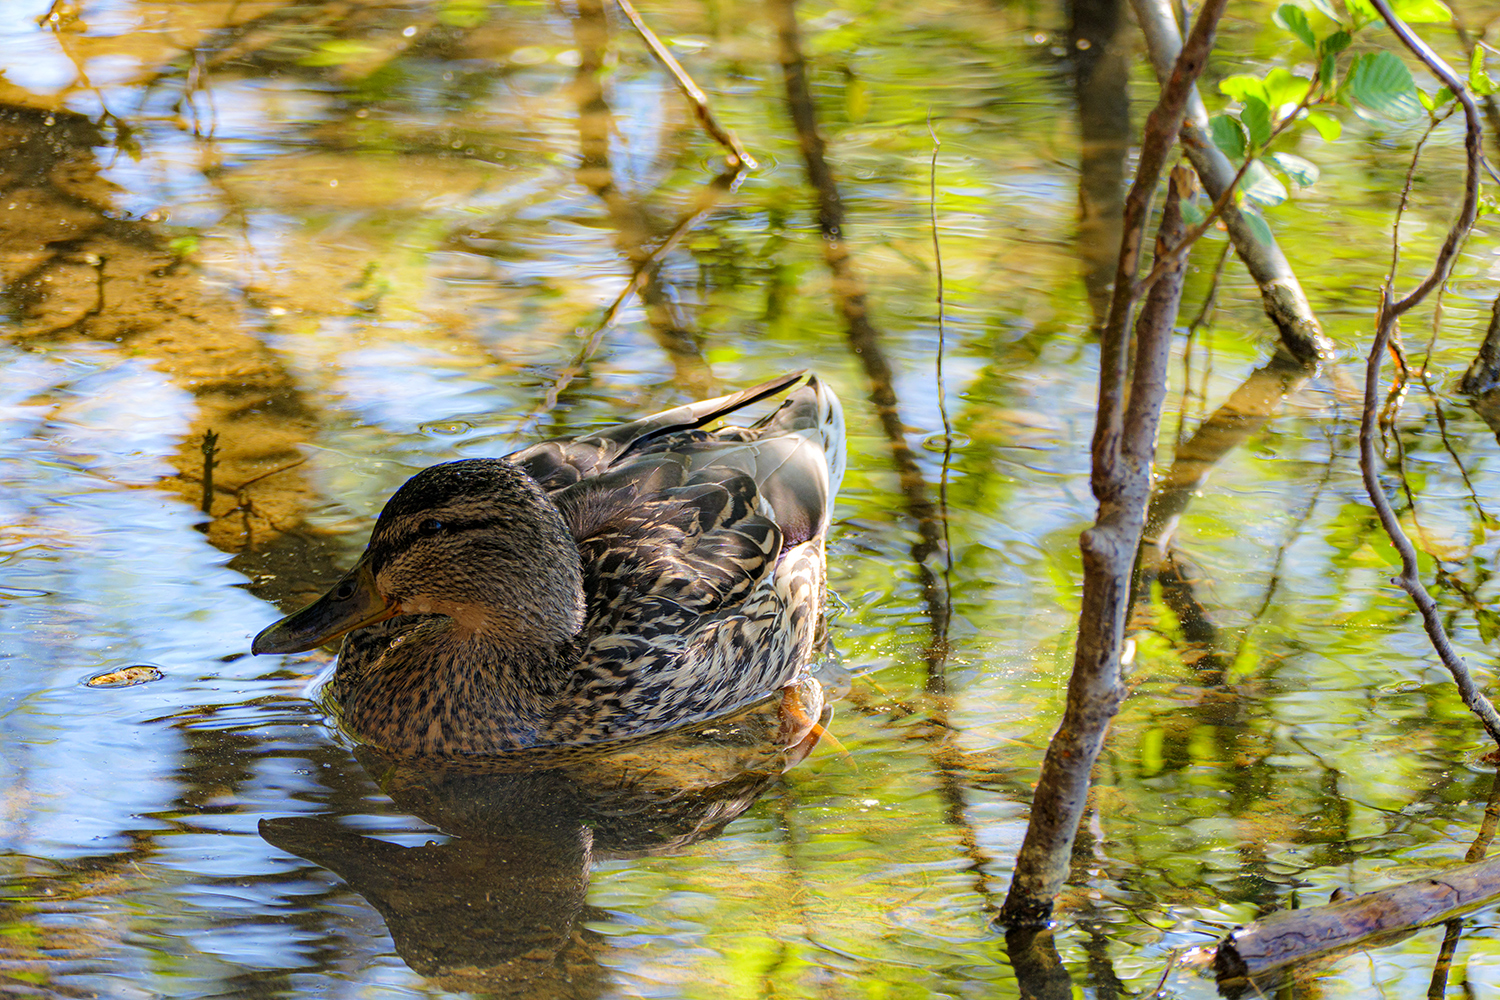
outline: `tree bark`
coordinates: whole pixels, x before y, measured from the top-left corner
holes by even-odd
[[[1211,962],[1221,984],[1228,980],[1260,977],[1282,968],[1330,952],[1351,949],[1373,939],[1397,935],[1454,918],[1500,897],[1500,858],[1450,869],[1387,889],[1366,893],[1321,906],[1276,912],[1228,935],[1219,945]]]

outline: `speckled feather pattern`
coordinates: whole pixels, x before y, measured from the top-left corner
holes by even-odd
[[[798,681],[817,650],[825,599],[824,537],[845,461],[842,413],[836,396],[815,378],[792,391],[781,408],[753,426],[702,430],[702,425],[794,383],[790,376],[736,395],[691,405],[580,437],[547,441],[481,467],[454,462],[419,474],[393,498],[376,529],[366,559],[379,562],[382,583],[400,579],[406,607],[447,613],[406,614],[348,634],[325,697],[345,727],[359,738],[400,753],[483,753],[538,745],[590,743],[638,736],[721,716]],[[488,552],[512,561],[507,580],[486,579]],[[568,588],[575,572],[582,614],[566,628]],[[398,571],[420,551],[423,579],[407,581]],[[472,487],[422,481],[429,474],[472,478]],[[443,524],[432,539],[419,538],[409,524]],[[453,593],[474,587],[477,612]],[[513,537],[518,530],[527,542],[509,547],[489,533]],[[464,578],[447,590],[430,575]]]

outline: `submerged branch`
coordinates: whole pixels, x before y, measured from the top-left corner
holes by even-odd
[[[1408,48],[1455,94],[1465,110],[1467,167],[1464,198],[1458,216],[1442,246],[1427,277],[1408,295],[1396,300],[1393,284],[1397,276],[1392,274],[1383,288],[1375,335],[1367,359],[1364,398],[1360,430],[1360,466],[1366,490],[1384,528],[1401,559],[1401,573],[1392,580],[1409,594],[1421,615],[1426,632],[1440,658],[1451,673],[1465,704],[1479,719],[1493,740],[1500,744],[1500,714],[1476,684],[1464,660],[1459,656],[1446,632],[1436,604],[1421,579],[1417,556],[1385,494],[1377,469],[1378,402],[1381,367],[1401,316],[1419,304],[1450,272],[1462,240],[1474,223],[1477,207],[1482,130],[1478,108],[1455,73],[1393,13],[1385,0],[1371,0],[1376,10]]]

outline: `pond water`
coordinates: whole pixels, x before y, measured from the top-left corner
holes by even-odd
[[[1483,736],[1432,653],[1360,483],[1355,455],[1362,354],[1390,253],[1390,217],[1422,123],[1393,126],[1342,108],[1343,138],[1298,140],[1323,177],[1266,214],[1342,358],[1313,376],[1266,367],[1276,346],[1253,283],[1231,258],[1210,315],[1176,353],[1161,464],[1230,396],[1288,399],[1263,426],[1254,406],[1202,485],[1184,492],[1169,565],[1132,620],[1131,694],[1106,744],[1054,935],[1020,954],[991,923],[1008,883],[1042,752],[1061,712],[1080,598],[1079,531],[1093,520],[1087,454],[1098,366],[1085,278],[1099,243],[1077,224],[1080,151],[1063,10],[1032,4],[814,2],[797,9],[816,103],[878,340],[852,351],[824,257],[770,23],[761,5],[665,2],[643,11],[759,163],[734,185],[715,181],[725,157],[623,16],[587,3],[207,0],[10,0],[0,14],[0,255],[7,311],[0,321],[0,981],[8,995],[58,997],[829,997],[1218,995],[1179,955],[1262,913],[1383,886],[1465,859],[1500,788]],[[835,736],[799,762],[766,750],[763,713],[621,754],[522,762],[510,769],[417,772],[352,746],[306,698],[330,653],[250,658],[249,638],[349,566],[389,493],[424,464],[509,450],[804,368],[816,369],[845,400],[851,460],[829,545],[832,655],[820,665]],[[1457,644],[1487,686],[1495,680],[1496,435],[1451,388],[1486,327],[1500,246],[1487,217],[1462,251],[1426,371],[1398,414],[1386,475]],[[1285,996],[1427,996],[1444,928],[1299,969]],[[1444,125],[1429,146],[1403,230],[1403,281],[1421,273],[1446,229],[1460,183],[1459,133]],[[1493,906],[1465,917],[1440,996],[1500,991],[1500,926]],[[1288,51],[1267,4],[1244,3],[1226,21],[1211,76],[1265,67]],[[1212,231],[1192,256],[1183,324],[1207,297],[1224,237]],[[931,223],[932,126],[946,319],[939,328]],[[885,364],[898,407],[896,450],[870,400]],[[145,683],[91,687],[89,678],[140,665],[161,674]],[[1130,72],[1137,126],[1155,90],[1143,63]],[[945,499],[950,565],[922,513]],[[1406,322],[1408,352],[1422,358],[1432,309]],[[1448,28],[1429,26],[1449,57],[1464,58]],[[204,435],[213,432],[216,464],[204,485]],[[635,272],[646,280],[605,322]]]

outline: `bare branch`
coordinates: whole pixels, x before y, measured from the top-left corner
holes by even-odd
[[[672,76],[693,107],[701,123],[709,134],[729,151],[731,169],[752,170],[759,165],[745,149],[736,135],[717,121],[708,104],[706,95],[694,82],[663,43],[638,14],[629,0],[616,0],[617,4],[656,57]]]
[[[1461,243],[1474,221],[1477,208],[1482,130],[1477,107],[1454,72],[1392,12],[1385,0],[1370,0],[1376,10],[1408,48],[1455,94],[1465,108],[1467,165],[1464,200],[1459,213],[1427,277],[1405,298],[1394,300],[1394,273],[1382,291],[1375,336],[1367,358],[1365,391],[1360,431],[1360,466],[1366,490],[1386,532],[1401,558],[1402,570],[1392,581],[1408,593],[1421,614],[1425,630],[1439,656],[1452,675],[1465,704],[1480,720],[1491,737],[1500,744],[1500,713],[1478,688],[1464,660],[1457,654],[1444,628],[1435,602],[1421,580],[1417,555],[1386,497],[1377,472],[1377,413],[1381,365],[1400,317],[1418,304],[1449,275]]]

